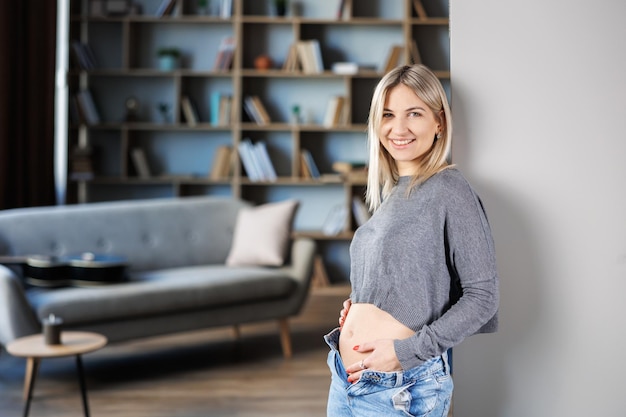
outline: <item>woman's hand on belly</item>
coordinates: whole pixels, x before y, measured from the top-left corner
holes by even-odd
[[[402,369],[401,365],[396,356],[394,345],[394,339],[380,339],[372,342],[366,342],[356,346],[352,349],[356,352],[366,355],[362,360],[347,366],[346,371],[349,375],[348,382],[355,382],[359,380],[364,369],[371,369],[384,372],[390,372],[397,371]]]
[[[366,368],[379,371],[388,372],[398,371],[402,369],[395,352],[394,340],[407,338],[413,335],[413,331],[398,321],[386,312],[371,304],[352,304],[347,300],[343,304],[344,309],[340,315],[344,320],[339,319],[342,326],[339,344],[340,352],[346,371],[350,374],[348,381],[355,382],[360,378],[362,371]]]

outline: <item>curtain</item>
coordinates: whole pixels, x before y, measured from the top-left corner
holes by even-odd
[[[55,204],[54,175],[54,110],[56,31],[56,0],[32,0],[4,1],[0,3],[0,209],[47,205]]]

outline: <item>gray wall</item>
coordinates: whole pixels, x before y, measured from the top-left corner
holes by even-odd
[[[625,165],[626,147],[626,24],[626,2],[615,0],[566,0],[556,1],[534,0],[451,0],[451,62],[455,140],[453,157],[483,197],[496,239],[499,272],[501,279],[501,331],[495,335],[471,337],[455,349],[455,417],[626,416],[626,395],[624,389],[626,342],[626,220]]]

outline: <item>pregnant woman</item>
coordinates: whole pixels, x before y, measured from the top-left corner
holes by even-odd
[[[446,351],[472,334],[496,331],[499,294],[494,246],[488,221],[481,201],[461,172],[448,162],[451,143],[452,121],[446,94],[438,78],[424,65],[396,67],[381,79],[374,92],[368,120],[369,169],[366,200],[373,217],[356,231],[350,247],[351,265],[350,278],[352,290],[340,313],[340,326],[324,337],[330,348],[328,363],[332,376],[327,408],[327,416],[447,416],[453,387]]]

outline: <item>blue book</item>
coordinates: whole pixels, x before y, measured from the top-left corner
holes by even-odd
[[[214,92],[211,94],[210,105],[210,123],[215,126],[219,125],[220,117],[220,108],[221,94],[218,92]]]

